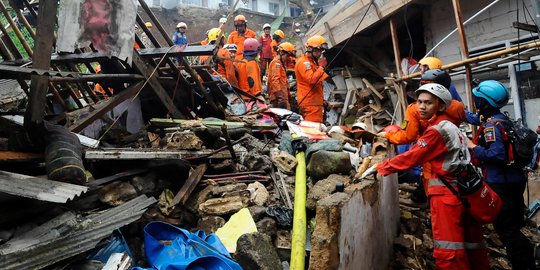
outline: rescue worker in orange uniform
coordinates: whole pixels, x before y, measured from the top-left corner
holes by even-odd
[[[400,128],[390,131],[377,134],[388,139],[390,143],[398,145],[413,143],[422,135],[428,126],[428,121],[421,118],[418,109],[418,105],[416,102],[409,105],[406,110],[404,119]],[[432,83],[437,83],[442,85],[448,89],[451,85],[451,78],[447,72],[441,69],[430,69],[423,74],[421,78],[421,84]],[[459,101],[452,99],[451,103],[444,113],[452,123],[458,126],[465,121],[464,105]],[[423,185],[419,185],[417,189],[411,194],[411,200],[415,203],[424,203],[427,201],[426,192],[423,188]],[[424,177],[428,177],[429,173],[429,167],[423,167]]]
[[[241,60],[243,57],[244,43],[246,39],[251,38],[257,39],[257,37],[255,32],[247,27],[247,21],[244,15],[237,15],[234,20],[234,24],[236,31],[231,32],[228,39],[227,43],[232,44],[236,44],[238,52],[235,59]]]
[[[267,88],[269,100],[271,105],[276,108],[280,108],[291,109],[289,101],[290,97],[291,97],[289,87],[288,79],[286,71],[286,67],[290,61],[291,56],[295,56],[296,53],[296,49],[294,45],[288,42],[284,42],[278,46],[278,54],[271,62],[269,66],[268,77],[268,88]]]
[[[206,41],[208,42],[208,45],[217,45],[220,49],[224,44],[224,37],[220,28],[211,28],[207,33],[207,37]],[[198,62],[199,65],[211,65],[211,61],[212,57],[211,55],[204,55],[199,57]]]
[[[237,70],[233,62],[230,51],[225,48],[221,48],[218,50],[216,62],[217,68],[217,72],[231,84],[232,86],[236,87],[240,86],[238,84]]]
[[[460,199],[450,189],[446,184],[457,188],[455,171],[471,162],[471,156],[467,148],[467,142],[465,137],[455,125],[443,113],[452,102],[452,98],[448,90],[442,85],[431,83],[423,85],[416,91],[419,114],[423,119],[428,121],[429,126],[413,147],[408,151],[381,163],[377,167],[378,173],[382,175],[408,170],[421,164],[428,164],[432,173],[430,178],[425,178],[423,183],[429,194],[432,230],[434,246],[433,255],[435,259],[436,269],[445,270],[489,270],[489,263],[487,255],[487,249],[484,242],[482,225],[471,216]]]
[[[417,104],[416,102],[409,105],[406,110],[404,119],[401,126],[401,129],[378,134],[388,139],[392,144],[406,144],[415,142],[418,137],[422,135],[423,131],[427,128],[428,122],[420,117]],[[446,71],[439,69],[431,69],[422,75],[421,84],[430,83],[437,83],[442,85],[448,89],[451,85],[451,79]],[[452,102],[445,112],[449,118],[455,125],[459,125],[465,121],[464,104],[452,98]]]
[[[246,92],[254,96],[258,96],[262,94],[262,91],[260,69],[257,61],[256,60],[260,47],[259,42],[254,38],[247,38],[243,45],[243,62],[238,65],[239,80],[238,80],[240,88]]]
[[[281,43],[285,36],[284,32],[282,30],[278,29],[273,33],[272,38],[271,46],[272,50],[272,58],[275,58],[277,55],[278,45]]]
[[[329,77],[321,66],[318,65],[318,60],[321,56],[326,46],[326,41],[321,35],[315,35],[307,40],[306,47],[306,53],[298,59],[295,65],[295,76],[297,80],[297,100],[300,113],[305,120],[322,123],[323,121],[323,108],[324,104],[323,95],[323,81]]]

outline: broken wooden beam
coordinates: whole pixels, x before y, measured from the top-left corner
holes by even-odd
[[[96,120],[111,110],[124,101],[136,95],[141,88],[144,83],[140,82],[130,87],[115,95],[111,98],[107,100],[104,100],[102,104],[92,112],[84,119],[80,120],[70,127],[71,131],[76,133],[81,131]]]
[[[37,153],[17,152],[7,151],[4,151],[0,152],[0,162],[16,162],[25,161],[23,162],[30,161],[41,161],[45,158],[44,157],[43,153]]]
[[[176,195],[172,201],[171,206],[173,209],[179,204],[183,206],[193,191],[197,186],[202,178],[208,167],[209,166],[205,163],[197,166],[190,175]]]
[[[40,2],[39,9],[39,13],[44,16],[38,16],[37,21],[39,26],[36,33],[35,45],[34,49],[40,53],[33,56],[33,67],[41,69],[50,69],[51,55],[53,47],[55,24],[56,26],[56,17],[58,6],[58,1],[54,0],[45,0]],[[46,96],[47,94],[49,82],[47,77],[34,75],[31,79],[30,92],[28,106],[25,112],[25,127],[30,130],[36,125],[42,124],[45,113]]]
[[[152,71],[150,67],[145,63],[139,55],[135,52],[135,48],[134,50],[132,62],[134,67],[148,80],[147,82],[152,90],[154,91],[165,107],[172,116],[176,118],[181,118],[182,114],[174,104],[173,100],[169,96],[167,92],[164,88],[159,81],[156,73]]]

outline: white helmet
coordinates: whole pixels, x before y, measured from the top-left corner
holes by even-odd
[[[429,83],[427,84],[421,85],[415,92],[417,96],[421,93],[419,92],[425,91],[430,93],[441,99],[446,105],[446,107],[450,106],[450,105],[452,101],[452,97],[448,89],[443,86],[439,84],[433,83]]]
[[[263,30],[266,28],[271,28],[271,25],[267,23],[263,25]]]
[[[233,51],[237,52],[238,50],[236,44],[225,44],[223,48],[229,51]]]
[[[183,27],[187,29],[187,24],[183,22],[179,22],[176,27],[177,28]]]
[[[227,18],[223,17],[219,19],[219,24],[223,24],[227,23]]]

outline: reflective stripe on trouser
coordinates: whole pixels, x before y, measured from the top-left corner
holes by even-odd
[[[445,194],[436,194],[430,193],[430,204],[432,219],[432,226],[434,246],[433,256],[434,256],[437,269],[467,270],[469,269],[480,270],[489,269],[489,263],[487,255],[487,250],[483,238],[483,230],[482,225],[475,221],[466,210],[461,202],[455,195],[449,192]],[[431,179],[428,185],[431,190],[445,191],[441,188],[449,189],[442,182]]]

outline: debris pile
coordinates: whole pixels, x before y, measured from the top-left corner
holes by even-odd
[[[400,186],[400,211],[401,209],[400,235],[395,239],[394,244],[395,259],[391,266],[394,269],[435,269],[434,259],[432,255],[433,251],[433,243],[430,220],[430,215],[429,210],[426,205],[422,207],[417,207],[407,204],[407,200],[415,189],[415,184],[403,183]],[[496,233],[492,224],[484,225],[484,238],[488,249],[488,253],[490,264],[490,269],[499,269],[512,270],[503,244]],[[529,220],[522,231],[532,242],[538,242],[540,239],[540,233],[535,222]]]

